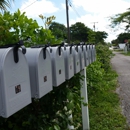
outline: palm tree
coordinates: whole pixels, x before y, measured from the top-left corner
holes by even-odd
[[[7,8],[11,8],[11,2],[15,1],[13,0],[0,0],[0,10],[5,11],[7,11]]]

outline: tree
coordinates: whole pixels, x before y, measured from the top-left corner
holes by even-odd
[[[96,32],[95,33],[95,42],[97,43],[102,42],[100,43],[104,43],[104,39],[106,39],[108,35],[105,31],[98,31]]]
[[[130,39],[130,33],[120,33],[117,37],[116,39],[112,40],[112,44],[118,45],[120,43],[124,43]]]
[[[118,46],[119,41],[116,39],[115,39],[111,41],[112,45],[117,46]]]
[[[65,25],[55,22],[52,22],[50,25],[49,29],[51,30],[54,36],[58,39],[67,39],[67,27],[66,29]]]
[[[34,44],[45,44],[50,42],[52,44],[58,42],[60,42],[59,41],[55,39],[55,38],[52,34],[52,33],[49,29],[45,29],[42,27],[38,25],[37,21],[27,17],[25,14],[25,12],[23,13],[21,13],[19,9],[18,11],[13,14],[12,14],[9,12],[4,12],[4,14],[0,14],[0,45],[6,44],[11,43],[9,44],[15,43],[20,40],[22,39],[26,39],[29,36],[31,38],[31,42],[32,43],[26,44],[30,46]]]
[[[125,30],[130,31],[129,29],[130,27],[130,8],[128,8],[126,12],[120,14],[116,14],[115,16],[110,18],[111,20],[111,27],[115,28],[114,27],[116,26],[122,24],[120,23],[125,23]]]
[[[88,31],[88,42],[91,43],[95,43],[95,35],[96,35],[94,31],[91,29]]]
[[[15,1],[13,0],[0,0],[0,8],[2,11],[6,11],[8,10],[6,9],[11,7],[11,2]]]
[[[78,22],[76,23],[72,25],[71,24],[70,30],[71,40],[74,41],[78,40],[79,41],[84,41],[84,42],[88,41],[88,34],[90,29],[83,24],[84,23]]]
[[[127,40],[130,39],[130,33],[122,33],[118,35],[117,39],[119,43],[123,43]]]

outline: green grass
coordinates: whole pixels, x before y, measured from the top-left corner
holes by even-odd
[[[124,55],[126,56],[130,56],[130,51],[126,52],[128,53],[124,52],[124,50],[115,50],[113,51],[119,52]]]
[[[120,53],[126,56],[130,56],[130,52],[128,51],[127,53],[124,52]]]
[[[107,73],[103,80],[101,84],[102,88],[101,90],[94,92],[93,90],[93,94],[89,95],[89,106],[90,124],[90,129],[93,130],[130,130],[126,124],[126,120],[124,116],[121,113],[120,103],[118,95],[115,91],[116,89],[117,84],[116,75],[114,71],[110,71],[112,72]]]
[[[123,52],[123,50],[121,49],[114,49],[113,51],[119,52]]]

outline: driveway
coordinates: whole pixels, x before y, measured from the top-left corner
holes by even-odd
[[[112,59],[111,61],[112,65],[112,66],[116,72],[117,72],[119,76],[118,79],[119,87],[117,89],[117,93],[119,94],[121,101],[122,112],[124,115],[125,117],[126,115],[128,125],[130,126],[130,56],[125,56],[117,52],[113,52],[115,53],[115,55]]]

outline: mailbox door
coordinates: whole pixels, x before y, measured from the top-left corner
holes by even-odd
[[[90,65],[91,63],[91,51],[89,46],[91,45],[87,45],[88,55],[88,59]]]
[[[83,48],[85,61],[85,66],[88,66],[89,63],[88,58],[88,54],[87,45],[84,45]]]
[[[96,61],[96,52],[95,45],[93,46],[94,52],[94,61]]]
[[[60,56],[59,53],[59,47],[53,47],[51,48],[52,50],[51,56],[52,60],[52,66],[53,80],[53,86],[58,86],[64,82],[65,82],[65,68],[64,55],[62,47],[60,50],[61,52]]]
[[[69,79],[73,77],[74,75],[74,61],[73,56],[74,55],[70,54],[68,60],[68,65],[69,71],[68,69],[69,74],[68,72],[68,78],[66,79]]]
[[[94,52],[93,45],[91,45],[91,57],[93,63],[94,61]]]
[[[92,45],[90,45],[90,65],[93,61],[93,56],[92,49]]]
[[[45,60],[44,57],[43,48],[28,48],[27,51],[26,55],[29,66],[30,74],[31,89],[32,97],[36,98],[40,98],[52,90],[52,75],[51,60],[50,55],[47,49],[45,50],[46,52],[45,51],[46,55],[46,56]]]
[[[26,58],[23,54],[19,48],[18,53],[19,59],[18,63],[15,63],[13,58],[13,49],[11,48],[7,48],[5,51],[5,52],[1,58],[2,58],[1,63],[2,63],[1,68],[1,85],[2,93],[3,103],[2,101],[3,108],[0,114],[4,117],[8,117],[10,116],[21,109],[27,105],[31,103],[31,94],[30,85],[29,74],[29,70]]]
[[[52,90],[52,70],[51,59],[49,51],[46,49],[46,57],[44,60],[43,55],[43,48],[41,52],[40,50],[39,59],[38,57],[37,71],[38,75],[39,91],[39,96],[41,97],[43,96]]]
[[[65,62],[65,75],[67,76],[65,76],[67,80],[74,76],[74,62],[73,64],[74,60],[73,57],[72,50],[70,50],[70,46],[66,47],[66,50],[64,50],[65,54],[64,52]]]
[[[4,49],[0,49],[0,116],[7,117],[6,113],[5,115],[6,111],[4,110],[5,108],[5,103],[6,105],[5,101],[5,97],[4,88],[4,84],[3,79],[4,81],[3,76],[2,66],[4,65],[2,65],[3,61],[3,56],[6,52],[6,50]]]
[[[78,73],[78,71],[79,73],[81,69],[80,68],[80,57],[78,53],[78,52],[74,46],[72,49],[72,51],[74,59],[74,63],[73,61],[74,65],[74,74]]]
[[[78,50],[80,50],[78,52],[80,56],[80,68],[81,70],[84,69],[85,65],[84,57],[84,53],[82,45],[80,46],[78,46]]]

